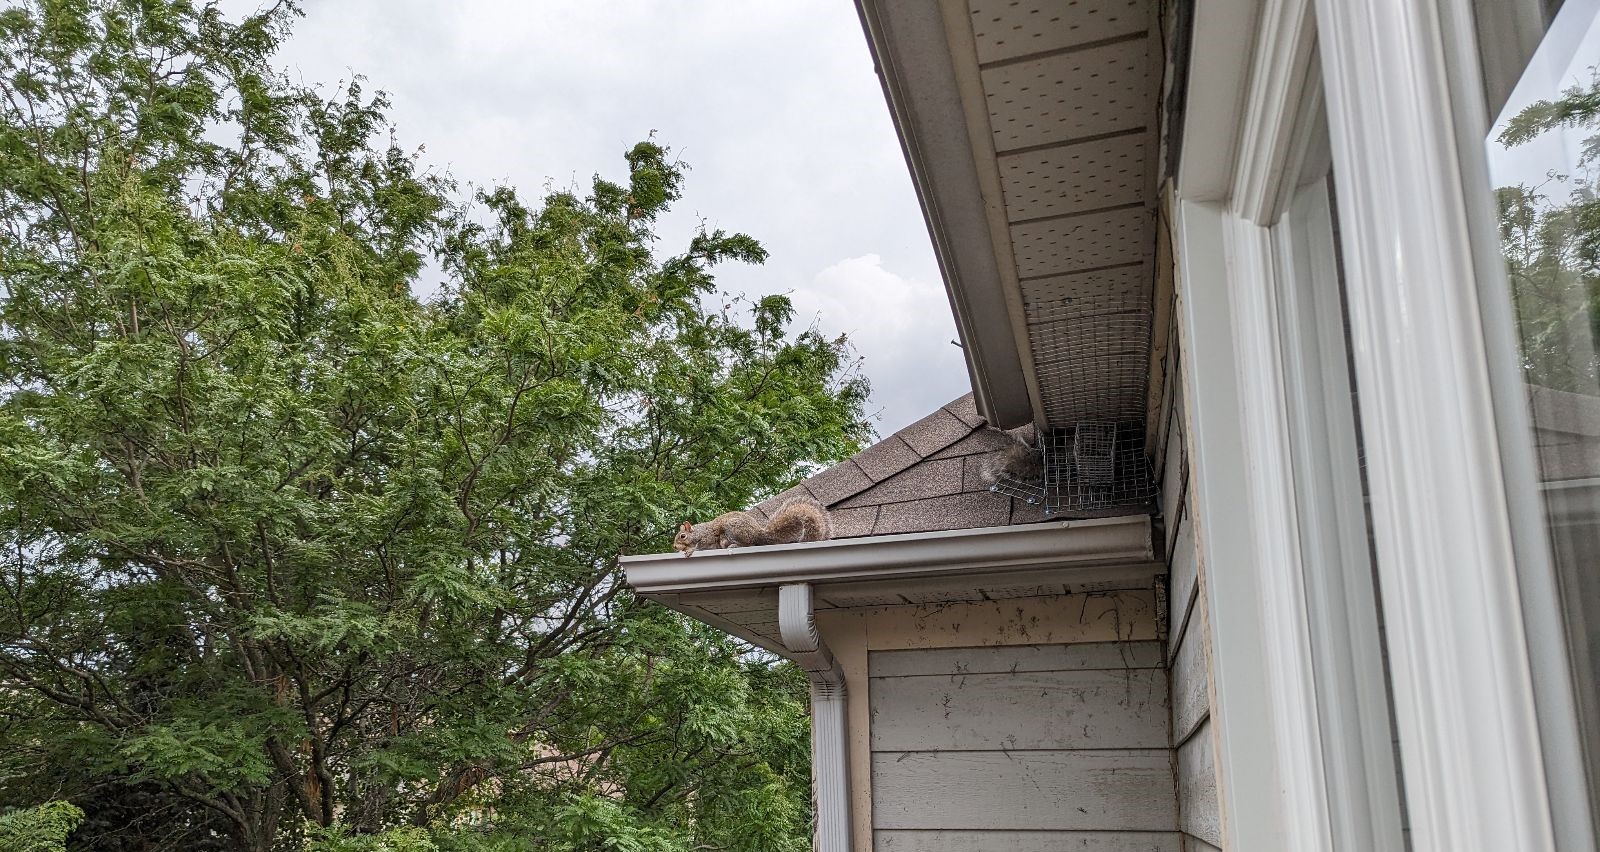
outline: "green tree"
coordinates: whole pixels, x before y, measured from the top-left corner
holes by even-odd
[[[1600,188],[1595,171],[1600,158],[1600,134],[1585,138],[1577,159],[1570,168],[1553,170],[1540,186],[1511,185],[1498,190],[1502,247],[1512,288],[1526,379],[1530,384],[1590,395],[1600,392],[1600,286]],[[1555,100],[1542,100],[1529,105],[1507,122],[1497,141],[1507,148],[1523,145],[1550,131],[1565,128],[1593,128],[1600,119],[1600,77],[1583,86],[1571,87]]]
[[[36,0],[0,11],[0,524],[0,807],[69,799],[89,811],[75,842],[92,849],[321,849],[786,850],[808,846],[807,728],[803,684],[788,666],[627,593],[616,563],[621,554],[664,550],[675,522],[751,502],[856,449],[868,434],[860,413],[866,391],[841,340],[791,332],[788,300],[719,298],[711,268],[765,257],[745,235],[703,231],[680,253],[659,252],[653,224],[681,192],[685,168],[652,141],[626,153],[626,177],[529,203],[505,186],[468,196],[393,140],[383,100],[351,82],[329,98],[283,79],[268,60],[297,12],[285,3],[235,23],[192,0]],[[159,812],[162,831],[118,815]],[[436,297],[411,295],[437,277]]]
[[[0,852],[64,852],[66,838],[83,819],[84,814],[78,807],[62,801],[51,801],[34,807],[0,814]]]

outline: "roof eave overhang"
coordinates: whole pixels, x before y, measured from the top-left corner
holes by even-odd
[[[947,37],[940,3],[910,3],[858,0],[860,15],[945,282],[978,410],[990,424],[1005,429],[1035,421],[1035,408],[1028,389],[1025,356],[1017,340],[1018,305],[1010,304],[1001,281],[1001,259],[997,254],[955,63]]]
[[[746,615],[746,619],[775,620],[776,596],[771,592],[785,585],[808,584],[824,597],[838,592],[925,595],[931,590],[952,599],[981,598],[985,589],[1044,584],[1127,581],[1138,584],[1166,571],[1154,552],[1149,515],[846,539],[822,542],[704,551],[687,558],[675,553],[624,557],[622,563],[628,584],[641,594],[761,647],[787,655],[782,645],[746,629],[747,625],[709,611],[695,602],[715,593],[766,593],[774,612],[769,617]]]

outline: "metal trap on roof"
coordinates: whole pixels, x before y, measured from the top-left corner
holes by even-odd
[[[1156,495],[1156,487],[1150,462],[1145,452],[1145,430],[1143,421],[1112,423],[1086,420],[1069,429],[1053,429],[1040,439],[1044,468],[1044,503],[1046,514],[1079,513],[1147,505]]]
[[[1030,505],[1039,505],[1045,501],[1045,492],[1042,481],[1026,481],[1002,474],[997,476],[995,480],[989,487],[990,491],[1006,495],[1014,498],[1023,500]]]
[[[1148,506],[1158,490],[1144,445],[1152,318],[1147,294],[1115,295],[1103,292],[1063,294],[1029,303],[1029,339],[1045,417],[1052,427],[1038,438],[1042,474],[1036,483],[1001,476],[991,489],[1043,507],[1046,515],[1078,515]]]
[[[1042,460],[1042,477],[1037,481],[1028,481],[1005,475],[998,476],[988,490],[1024,500],[1031,505],[1042,505],[1046,515],[1080,515],[1110,510],[1146,507],[1156,497],[1157,489],[1150,462],[1145,452],[1144,424],[1140,422],[1113,423],[1087,420],[1070,428],[1049,430],[1041,438],[1038,445]]]

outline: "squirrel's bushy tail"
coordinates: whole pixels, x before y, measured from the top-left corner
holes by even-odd
[[[831,520],[827,508],[811,497],[795,497],[785,502],[772,516],[767,528],[769,538],[775,543],[789,543],[830,540],[832,536]]]

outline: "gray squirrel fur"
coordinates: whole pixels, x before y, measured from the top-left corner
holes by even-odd
[[[1034,431],[1032,425],[1004,431],[1010,441],[1004,449],[991,453],[984,458],[980,471],[984,483],[991,486],[1004,479],[1035,485],[1042,485],[1044,469],[1041,452],[1031,441]]]
[[[831,519],[825,506],[810,497],[796,497],[786,501],[765,524],[749,512],[737,511],[725,513],[709,521],[697,524],[685,521],[675,536],[673,548],[687,556],[696,551],[737,547],[829,540],[832,535]]]

